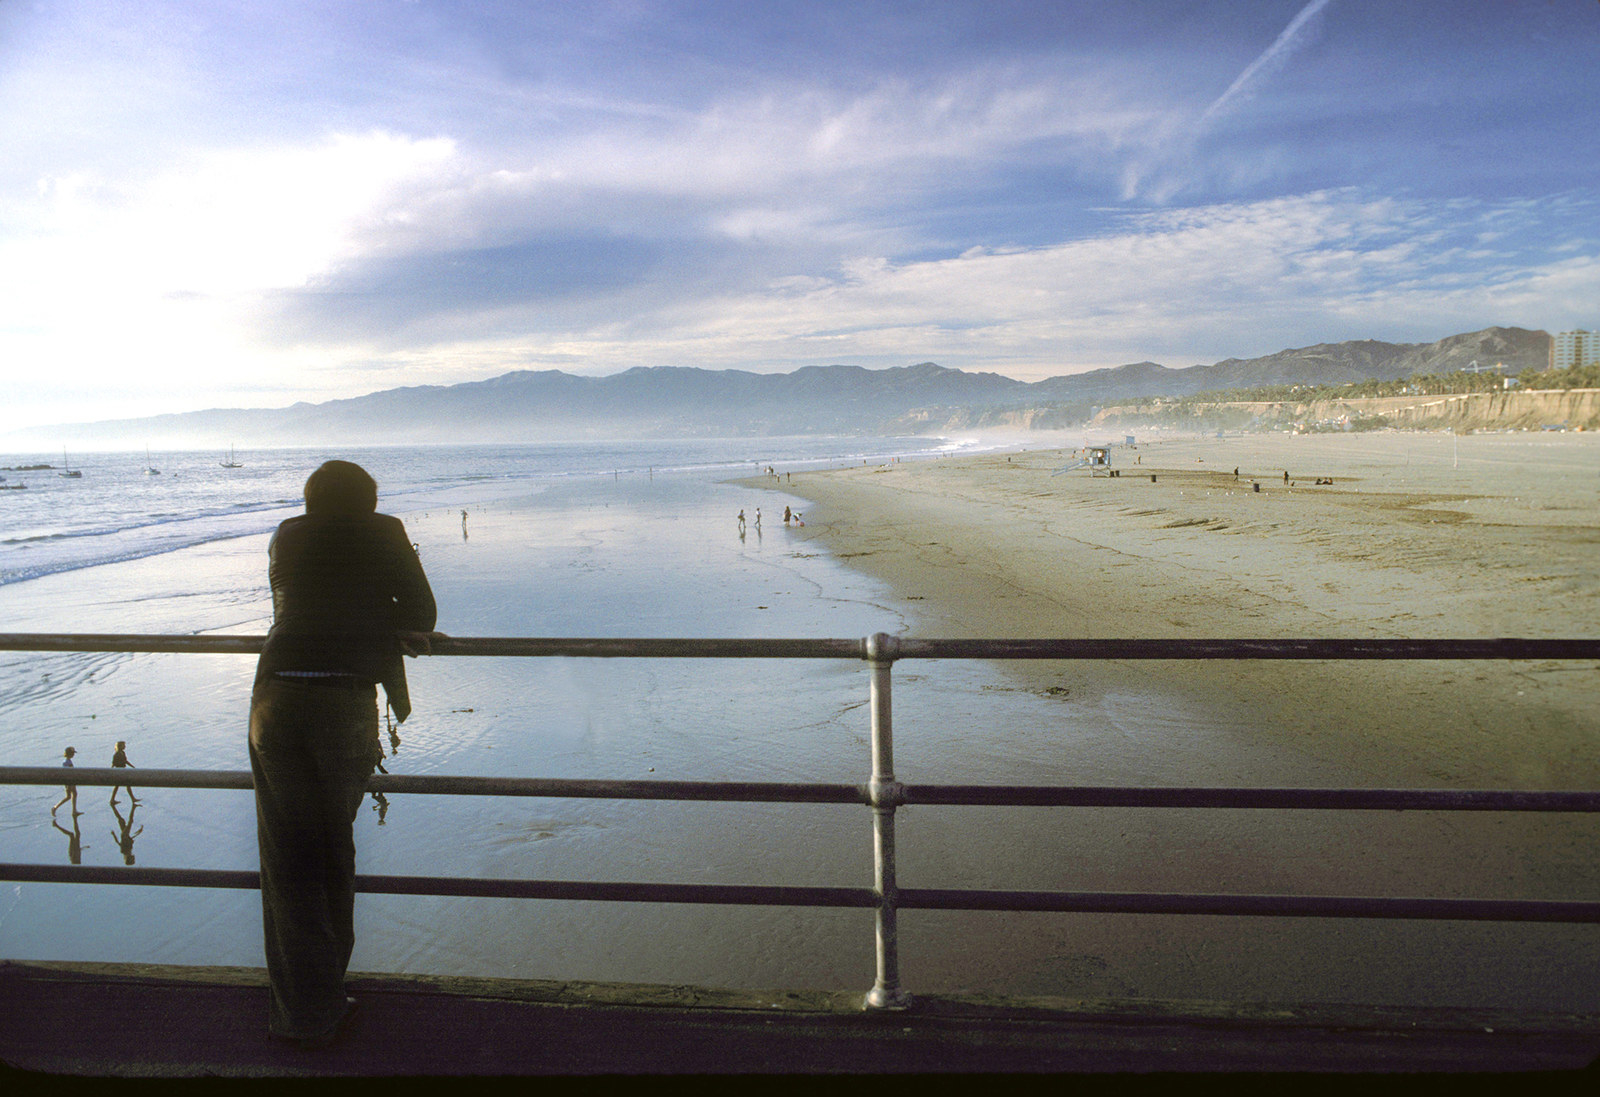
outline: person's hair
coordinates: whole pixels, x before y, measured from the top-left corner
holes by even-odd
[[[318,467],[310,476],[305,484],[304,493],[307,513],[322,514],[361,514],[375,512],[377,504],[377,485],[371,476],[357,464],[342,460],[330,460]]]

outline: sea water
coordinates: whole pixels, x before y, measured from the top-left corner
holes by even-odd
[[[849,571],[812,541],[797,497],[736,486],[734,480],[829,466],[936,457],[949,447],[923,439],[803,439],[243,452],[232,469],[217,454],[99,454],[81,459],[82,479],[13,470],[0,526],[0,611],[7,631],[262,634],[272,622],[265,547],[272,528],[298,510],[304,475],[330,455],[361,462],[379,481],[383,509],[404,519],[440,603],[439,629],[461,636],[856,637],[908,627],[875,583]],[[859,662],[459,658],[408,663],[416,714],[386,738],[389,772],[711,780],[862,781],[868,775],[866,680]],[[871,871],[870,820],[862,808],[401,797],[369,800],[357,825],[361,872],[694,882],[868,885]],[[871,985],[871,915],[849,912],[363,897],[356,968],[548,977],[812,986]],[[51,764],[72,744],[80,766],[105,765],[119,739],[136,767],[245,770],[244,728],[254,657],[22,652],[0,654],[0,757],[8,764]],[[8,885],[0,893],[0,949],[10,957],[234,964],[260,962],[255,895],[182,889]],[[135,813],[84,787],[76,834],[68,811],[49,814],[60,789],[0,787],[4,861],[217,868],[254,867],[253,809],[249,795],[201,790],[147,790]],[[12,467],[49,460],[15,454]]]
[[[723,441],[239,452],[231,469],[220,454],[86,454],[79,480],[44,471],[2,473],[27,489],[0,493],[0,620],[5,631],[263,634],[271,623],[265,544],[275,524],[295,512],[308,470],[335,455],[364,464],[380,483],[381,508],[404,519],[440,603],[439,629],[460,636],[849,637],[915,631],[914,605],[846,567],[815,540],[826,514],[785,525],[784,472],[835,465],[938,458],[945,450],[922,439],[775,439]],[[407,661],[416,713],[384,737],[390,773],[860,783],[869,775],[867,677],[858,661],[436,658]],[[1587,928],[905,911],[901,917],[903,975],[912,991],[1595,1008],[1597,989],[1562,976],[1597,953]],[[1481,895],[1473,881],[1528,868],[1477,860],[1484,821],[1344,814],[906,808],[900,812],[902,886]],[[365,801],[356,824],[362,873],[695,883],[871,886],[871,814],[857,805],[718,804],[399,795]],[[355,970],[863,991],[874,978],[870,911],[363,895],[358,902]],[[1260,743],[1221,713],[1130,686],[1087,709],[1021,683],[993,664],[940,661],[895,667],[896,770],[904,781],[1039,784],[1358,784],[1362,781]],[[213,655],[0,652],[0,765],[52,765],[71,744],[80,766],[105,766],[120,739],[135,767],[246,770],[245,723],[254,657]],[[0,957],[260,966],[260,911],[254,891],[0,883]],[[0,786],[0,861],[237,869],[256,867],[253,802],[244,792],[148,789],[112,808],[105,788],[81,787],[76,826],[54,787]],[[12,467],[51,460],[25,453],[0,459]]]

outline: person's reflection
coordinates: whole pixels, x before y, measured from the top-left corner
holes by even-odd
[[[111,832],[113,838],[123,855],[125,864],[131,866],[135,864],[133,849],[134,839],[145,829],[142,825],[136,830],[130,830],[137,806],[137,801],[131,806],[126,821],[122,816],[116,805],[111,806],[118,821],[121,832],[120,837],[115,831]]]
[[[78,813],[75,812],[72,817],[73,827],[71,832],[62,827],[53,815],[51,824],[59,831],[68,836],[69,840],[68,852],[70,864],[81,865],[82,851],[83,847],[78,821]]]
[[[378,814],[377,824],[381,826],[385,824],[389,803],[387,797],[380,791],[372,791],[373,808]],[[396,727],[390,718],[387,707],[385,713],[385,721],[390,743],[390,757],[397,753],[400,742]],[[376,763],[376,769],[387,776],[388,772],[381,759]]]

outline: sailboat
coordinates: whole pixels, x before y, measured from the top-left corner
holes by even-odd
[[[144,471],[146,476],[160,475],[160,470],[154,467],[151,461],[148,445],[146,448],[147,466]]]
[[[80,470],[75,470],[71,468],[67,458],[67,452],[64,446],[63,453],[63,471],[58,474],[62,478],[81,478],[82,474]]]
[[[228,457],[226,461],[220,463],[221,467],[228,468],[239,468],[244,466],[240,463],[237,463],[234,458],[234,448],[230,445]]]

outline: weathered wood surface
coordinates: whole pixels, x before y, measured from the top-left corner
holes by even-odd
[[[258,969],[4,962],[0,964],[0,1057],[12,1072],[97,1076],[195,1077],[729,1073],[1373,1071],[1581,1071],[1600,1056],[1600,1016],[1333,1006],[1279,1008],[1198,1003],[1011,1000],[924,995],[907,1012],[862,1012],[859,995],[416,976],[351,976],[349,988],[362,1002],[360,1018],[344,1042],[315,1052],[276,1043],[265,1035],[265,975]]]

